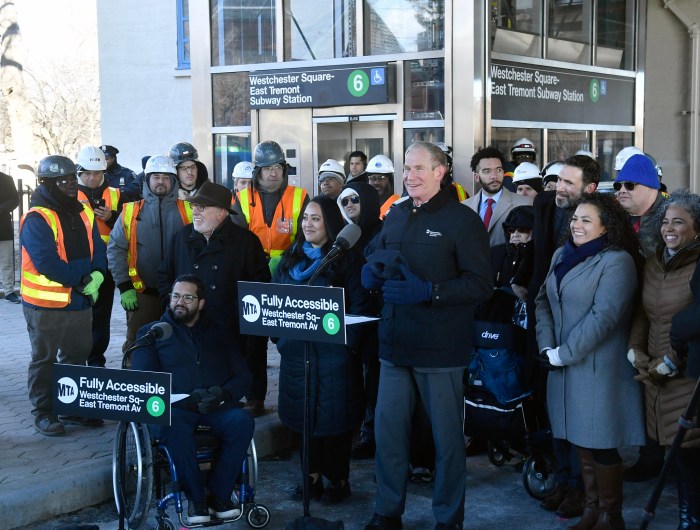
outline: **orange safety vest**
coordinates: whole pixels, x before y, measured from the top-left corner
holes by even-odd
[[[469,198],[469,194],[466,191],[461,185],[456,182],[451,183],[455,189],[457,193],[458,199],[461,202]]]
[[[24,246],[21,250],[22,258],[21,293],[24,301],[39,307],[52,308],[60,308],[65,307],[70,303],[72,288],[51,280],[39,272],[36,268]],[[41,215],[52,230],[59,258],[66,263],[68,263],[67,255],[64,242],[62,226],[55,211],[44,207],[33,207],[20,219],[20,232],[27,214],[35,212]],[[93,255],[93,241],[92,232],[95,216],[91,208],[83,205],[83,211],[80,215],[86,229],[91,259]]]
[[[398,200],[400,197],[394,194],[393,194],[387,198],[387,199],[382,205],[380,209],[380,219],[384,219],[394,202]]]
[[[143,199],[136,202],[129,202],[124,205],[121,218],[125,237],[128,243],[127,256],[129,278],[137,292],[143,292],[145,287],[139,275],[136,267],[137,257],[137,233],[138,215],[144,203]],[[178,199],[176,201],[178,209],[184,225],[192,224],[192,210],[189,202]]]
[[[257,190],[254,190],[255,206],[250,203],[250,188],[246,188],[237,193],[242,212],[246,219],[249,228],[259,238],[266,253],[272,258],[277,258],[291,245],[295,238],[298,230],[297,221],[301,212],[302,206],[307,194],[305,189],[289,185],[285,190],[275,210],[272,224],[269,228],[265,222],[261,197]],[[290,219],[292,224],[290,233],[277,232],[276,225],[279,219]],[[291,219],[287,216],[286,212],[291,212]]]
[[[112,211],[116,212],[118,209],[118,205],[120,197],[120,189],[108,187],[103,190],[102,198],[105,202],[105,207]],[[98,217],[96,217],[96,220],[101,238],[107,244],[109,240],[111,229],[106,222]],[[88,198],[83,191],[79,190],[77,198],[79,202],[89,206],[93,211],[94,209]]]

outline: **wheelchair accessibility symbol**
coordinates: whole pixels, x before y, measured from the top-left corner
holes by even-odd
[[[370,75],[371,85],[385,85],[385,79],[384,68],[371,68]]]

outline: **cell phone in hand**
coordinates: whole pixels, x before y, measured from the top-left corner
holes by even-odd
[[[93,199],[92,202],[94,208],[100,208],[105,207],[106,203],[104,199],[102,198],[98,198],[100,199]]]

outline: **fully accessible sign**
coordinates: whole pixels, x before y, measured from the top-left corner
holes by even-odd
[[[389,102],[393,88],[393,76],[387,64],[338,67],[321,67],[298,70],[279,70],[249,73],[250,89],[249,100],[251,109],[275,109],[321,107],[348,105],[380,104]]]
[[[635,78],[559,69],[549,67],[494,60],[491,64],[491,98],[492,119],[539,122],[614,125],[630,126],[634,125]]]
[[[239,300],[240,330],[242,334],[288,338],[292,339],[346,344],[344,301],[344,289],[336,287],[326,287],[238,281]]]

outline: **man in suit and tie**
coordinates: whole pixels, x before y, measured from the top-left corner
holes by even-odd
[[[489,234],[489,242],[491,247],[501,244],[506,244],[502,224],[508,214],[514,207],[522,205],[532,205],[532,197],[518,195],[503,187],[505,158],[502,152],[497,147],[485,147],[478,150],[471,159],[471,166],[475,182],[481,184],[481,190],[472,197],[462,202],[479,214]]]

